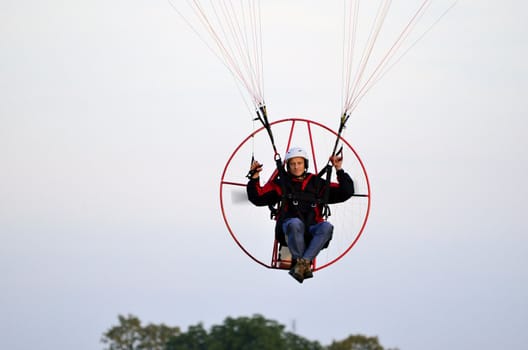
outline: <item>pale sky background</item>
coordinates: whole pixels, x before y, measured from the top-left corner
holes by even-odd
[[[349,254],[301,286],[283,271],[274,271],[255,264],[239,250],[227,232],[219,209],[218,190],[221,173],[230,153],[252,130],[249,113],[230,75],[185,26],[166,1],[108,1],[0,0],[0,348],[9,350],[102,349],[101,334],[117,322],[118,314],[135,314],[145,323],[162,323],[183,328],[202,322],[207,328],[227,318],[260,314],[284,324],[306,338],[326,344],[353,334],[377,335],[384,346],[410,350],[523,349],[528,343],[528,293],[527,154],[528,76],[527,3],[520,1],[461,1],[367,96],[350,122],[346,135],[364,160],[372,186],[372,211],[364,234]],[[265,96],[271,118],[303,116],[336,126],[340,108],[339,37],[341,1],[264,1]]]

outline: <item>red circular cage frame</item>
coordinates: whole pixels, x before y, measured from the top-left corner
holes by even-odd
[[[272,254],[271,263],[266,263],[255,257],[240,241],[231,227],[226,214],[226,209],[224,203],[224,186],[241,186],[245,187],[246,183],[225,180],[226,173],[234,157],[245,144],[253,137],[266,129],[262,127],[253,132],[248,136],[238,145],[229,158],[224,168],[220,183],[220,203],[222,215],[227,228],[235,242],[243,252],[255,262],[267,268],[278,269],[284,269],[289,267],[289,265],[283,265],[278,257],[278,242],[274,242]],[[345,256],[355,245],[361,236],[366,225],[370,211],[370,184],[366,170],[362,160],[350,143],[340,136],[340,140],[354,155],[360,165],[366,182],[367,194],[358,194],[358,196],[367,198],[367,208],[363,220],[355,237],[346,249],[337,256],[321,266],[313,265],[313,270],[315,271],[323,269],[333,264]],[[338,137],[338,133],[323,124],[311,120],[300,118],[286,118],[270,123],[271,126],[284,123],[291,123],[290,131],[287,144],[289,148],[296,123],[305,123],[309,132],[309,141],[312,153],[314,150],[314,145],[311,128],[313,126],[323,129]]]

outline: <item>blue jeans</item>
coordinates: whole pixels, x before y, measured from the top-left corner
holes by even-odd
[[[289,218],[283,221],[282,227],[284,234],[285,232],[288,246],[294,259],[301,258],[307,259],[311,261],[316,257],[326,244],[332,238],[333,230],[333,225],[328,222],[323,222],[313,225],[308,228],[308,232],[311,237],[310,244],[306,247],[305,236],[305,226],[302,220],[298,218]]]

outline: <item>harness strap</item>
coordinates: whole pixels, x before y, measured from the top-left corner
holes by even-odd
[[[281,198],[276,205],[277,206],[269,205],[270,211],[270,215],[271,219],[276,219],[278,214],[282,209],[284,205],[285,201],[285,197],[287,193],[287,188],[285,183],[287,174],[284,169],[280,156],[276,152],[275,161],[278,181],[281,189]]]
[[[267,115],[267,110],[265,105],[260,105],[256,111],[257,117],[253,120],[259,120],[266,130],[270,139],[276,158],[278,156],[278,152],[274,141],[274,137],[271,128]]]
[[[330,192],[330,188],[332,172],[333,168],[331,164],[327,164],[323,170],[317,175],[322,178],[326,173],[325,182],[325,189],[322,200],[321,204],[323,205],[322,215],[326,220],[331,214],[330,206],[328,205]],[[342,120],[342,122],[336,142],[336,146],[334,149],[333,155],[337,156],[341,155],[343,150],[343,145],[336,153],[337,142],[339,141],[339,137],[346,121],[348,117],[346,119]]]

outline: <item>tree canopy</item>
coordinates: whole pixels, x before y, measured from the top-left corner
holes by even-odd
[[[204,328],[202,323],[189,327],[187,332],[181,332],[179,327],[170,327],[163,324],[158,325],[152,324],[142,326],[140,320],[135,316],[118,316],[119,325],[113,326],[104,333],[101,341],[108,346],[104,350],[256,350],[386,350],[379,342],[378,338],[361,335],[351,335],[340,341],[333,341],[329,346],[323,346],[317,341],[309,340],[294,333],[287,331],[285,326],[257,314],[250,317],[226,318],[222,324],[212,326],[209,331]]]
[[[126,316],[118,315],[119,325],[111,327],[108,331],[103,334],[102,342],[108,345],[107,350],[166,350],[166,345],[170,338],[180,335],[180,331],[179,327],[170,327],[163,324],[156,325],[154,324],[149,324],[143,327],[139,318],[131,315]]]

